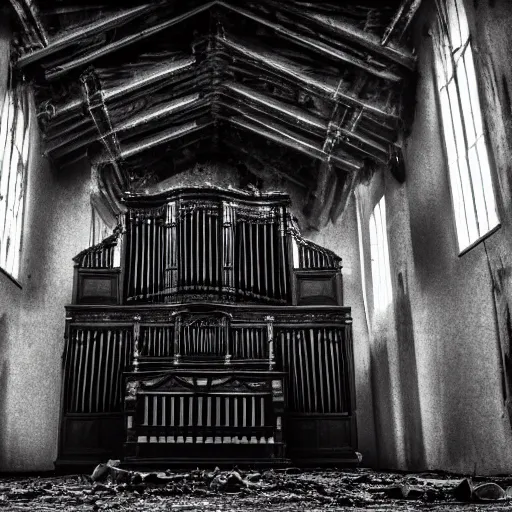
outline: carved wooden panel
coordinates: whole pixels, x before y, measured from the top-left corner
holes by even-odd
[[[86,271],[82,269],[78,269],[78,287],[76,300],[78,304],[119,304],[119,273],[115,271],[102,271],[98,270],[92,271]]]

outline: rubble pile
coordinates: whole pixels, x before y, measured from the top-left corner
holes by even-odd
[[[317,470],[307,471],[294,468],[263,470],[259,471],[235,468],[230,470],[212,469],[196,469],[191,471],[173,472],[169,470],[162,472],[131,471],[119,467],[119,461],[111,461],[97,466],[92,475],[76,475],[63,477],[0,479],[0,510],[132,510],[251,510],[332,509],[361,510],[370,508],[376,510],[463,510],[486,504],[485,510],[506,510],[512,505],[512,488],[507,479],[493,481],[455,478],[435,473],[410,475],[391,473],[382,473],[361,469],[351,471],[331,470]]]

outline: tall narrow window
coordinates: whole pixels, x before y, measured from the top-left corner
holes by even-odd
[[[447,151],[448,164],[458,240],[459,250],[463,251],[489,232],[499,224],[491,176],[488,153],[484,135],[483,124],[470,36],[466,16],[461,0],[436,0],[439,14],[436,30],[436,70],[440,99],[444,137]]]
[[[392,295],[389,255],[387,233],[385,198],[383,197],[375,207],[370,217],[369,226],[371,250],[371,266],[373,286],[374,310],[377,311],[383,310],[391,303]]]
[[[19,271],[22,227],[26,172],[28,163],[29,147],[29,114],[27,92],[22,85],[14,86],[10,77],[4,97],[0,99],[0,267],[14,278],[18,278]]]

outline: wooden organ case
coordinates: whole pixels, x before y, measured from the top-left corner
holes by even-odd
[[[90,465],[112,457],[120,457],[126,465],[162,466],[212,463],[282,464],[357,463],[357,440],[350,308],[343,306],[341,259],[330,251],[302,238],[291,216],[289,196],[277,193],[257,195],[214,188],[183,188],[155,195],[125,195],[126,210],[112,236],[76,255],[73,304],[67,306],[58,466]]]

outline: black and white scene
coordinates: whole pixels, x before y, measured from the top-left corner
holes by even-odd
[[[343,510],[463,512],[512,510],[512,0],[2,0],[0,4],[0,511],[226,511]]]

